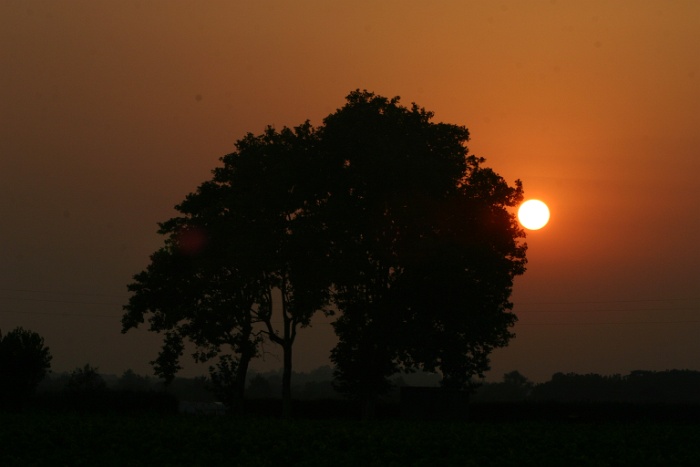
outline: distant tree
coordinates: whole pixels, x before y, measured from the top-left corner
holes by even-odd
[[[165,246],[154,254],[147,269],[134,277],[135,282],[128,286],[132,294],[122,321],[124,332],[139,325],[148,314],[151,331],[164,333],[164,345],[154,364],[156,374],[170,381],[180,368],[179,361],[188,340],[195,345],[194,360],[204,362],[219,358],[210,368],[211,378],[218,390],[231,391],[230,403],[242,400],[249,361],[258,354],[258,345],[265,339],[282,347],[284,370],[283,384],[284,412],[289,415],[291,399],[292,350],[299,327],[307,326],[314,312],[324,309],[329,299],[328,276],[323,272],[326,259],[322,226],[316,221],[317,211],[327,193],[318,186],[325,179],[319,174],[316,131],[307,123],[293,129],[285,128],[279,132],[270,127],[261,135],[248,135],[236,143],[237,151],[222,158],[223,166],[214,170],[212,180],[205,182],[176,208],[181,215],[160,224],[160,233],[166,237]]]
[[[519,401],[526,400],[534,388],[534,384],[516,370],[508,373],[504,374],[502,382],[496,383],[487,383],[477,389],[476,399],[481,402],[510,401]]]
[[[115,387],[117,390],[128,391],[146,391],[151,389],[151,383],[147,377],[137,374],[131,369],[127,369],[120,377],[117,382]]]
[[[648,402],[683,403],[700,403],[700,372],[696,371],[675,369],[656,372],[635,370],[623,378],[626,399],[631,400]]]
[[[531,399],[537,401],[548,400],[572,402],[623,402],[646,403],[686,403],[695,404],[700,403],[700,372],[687,370],[673,370],[657,371],[635,370],[624,376],[617,374],[610,375],[565,373],[555,373],[549,381],[536,385],[531,394]]]
[[[164,387],[165,392],[174,396],[179,400],[183,401],[202,402],[213,402],[217,401],[224,402],[216,398],[216,394],[212,392],[210,381],[204,376],[197,376],[199,377],[189,378],[177,377]]]
[[[19,327],[3,336],[0,331],[0,397],[4,400],[14,400],[27,397],[33,394],[39,384],[50,370],[50,363],[52,359],[49,348],[44,345],[44,339],[37,333]]]
[[[531,394],[531,400],[546,401],[552,400],[569,402],[590,401],[606,402],[624,400],[624,381],[620,375],[605,376],[593,373],[586,374],[564,373],[559,372],[552,375],[550,381],[536,385]]]
[[[371,412],[375,400],[391,388],[389,377],[400,370],[440,371],[444,387],[465,388],[473,375],[482,375],[488,368],[488,356],[494,348],[505,346],[512,335],[508,329],[516,322],[509,299],[514,277],[525,272],[525,245],[517,241],[525,235],[508,209],[522,200],[522,186],[518,180],[513,188],[490,169],[482,167],[484,159],[469,155],[465,145],[470,133],[462,126],[431,122],[433,114],[413,104],[410,109],[399,105],[399,98],[389,99],[359,90],[349,94],[346,105],[325,119],[321,132],[321,144],[334,166],[330,195],[324,212],[332,240],[334,300],[341,314],[333,326],[340,340],[330,355],[336,367],[335,381],[338,389],[362,401],[367,414]]]
[[[534,384],[530,381],[523,375],[517,371],[514,371],[504,374],[503,379],[503,383],[519,390],[520,390],[523,396],[527,396],[528,392],[534,387]]]
[[[99,373],[97,368],[85,363],[84,367],[79,367],[72,371],[66,384],[66,388],[69,392],[91,394],[99,393],[107,389],[107,385],[103,378]]]

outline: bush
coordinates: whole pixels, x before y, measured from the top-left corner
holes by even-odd
[[[3,402],[12,404],[33,395],[39,383],[44,379],[50,368],[51,356],[48,347],[44,347],[44,339],[37,333],[18,327],[3,337],[0,332],[0,397]]]

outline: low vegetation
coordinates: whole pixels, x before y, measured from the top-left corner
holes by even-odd
[[[414,465],[630,465],[700,465],[700,450],[695,442],[700,435],[700,425],[672,423],[593,423],[517,422],[498,423],[458,422],[412,422],[401,420],[377,420],[370,422],[343,420],[283,420],[262,417],[244,418],[173,415],[126,415],[83,413],[51,413],[42,411],[27,413],[0,413],[0,465],[254,465],[259,466],[276,465],[393,466]]]
[[[244,412],[231,415],[194,415],[178,413],[177,400],[211,400],[204,379],[175,379],[167,393],[153,380],[127,371],[120,377],[107,377],[104,387],[95,369],[88,365],[62,377],[55,375],[33,399],[34,404],[15,410],[0,411],[0,465],[280,465],[396,465],[613,465],[700,465],[700,450],[694,441],[700,436],[700,404],[641,403],[574,400],[535,400],[537,387],[552,388],[552,381],[535,386],[519,374],[507,374],[503,382],[481,387],[482,401],[470,403],[467,420],[425,420],[408,418],[397,398],[378,405],[375,420],[361,422],[357,405],[345,399],[296,399],[291,419],[280,419],[282,399],[273,397],[249,398]],[[627,380],[634,387],[661,387],[651,383],[696,379],[693,372],[635,372],[625,377],[554,375],[553,383],[564,388],[575,381],[594,389],[609,385],[619,388]],[[280,376],[271,373],[254,383],[262,386],[264,380],[277,390]],[[319,369],[314,376],[327,376],[328,369]],[[510,394],[512,400],[494,400]],[[308,380],[308,388],[320,382]],[[679,395],[679,388],[668,390]]]

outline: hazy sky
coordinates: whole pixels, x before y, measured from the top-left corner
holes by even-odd
[[[148,375],[161,338],[141,330],[120,335],[121,306],[128,300],[126,286],[162,242],[155,224],[176,214],[172,207],[204,181],[245,132],[260,133],[266,125],[296,125],[309,118],[313,125],[342,105],[349,91],[361,88],[434,110],[435,120],[464,125],[471,130],[470,149],[507,180],[523,179],[526,196],[545,200],[553,213],[548,227],[528,235],[529,270],[515,284],[516,339],[493,355],[492,380],[515,368],[537,382],[556,372],[626,373],[634,369],[700,368],[700,182],[700,1],[360,1],[71,1],[1,0],[0,7],[0,328],[4,333],[19,325],[40,333],[53,353],[53,371],[68,371],[89,362],[103,372],[120,373],[129,368]],[[327,321],[321,320],[298,335],[295,368],[304,372],[326,363],[335,338]],[[270,343],[255,369],[281,367],[281,352]]]

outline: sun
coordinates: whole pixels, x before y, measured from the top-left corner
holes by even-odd
[[[550,213],[546,204],[540,200],[533,199],[523,202],[518,210],[518,218],[522,226],[530,230],[538,230],[545,226],[548,222],[550,217]]]

